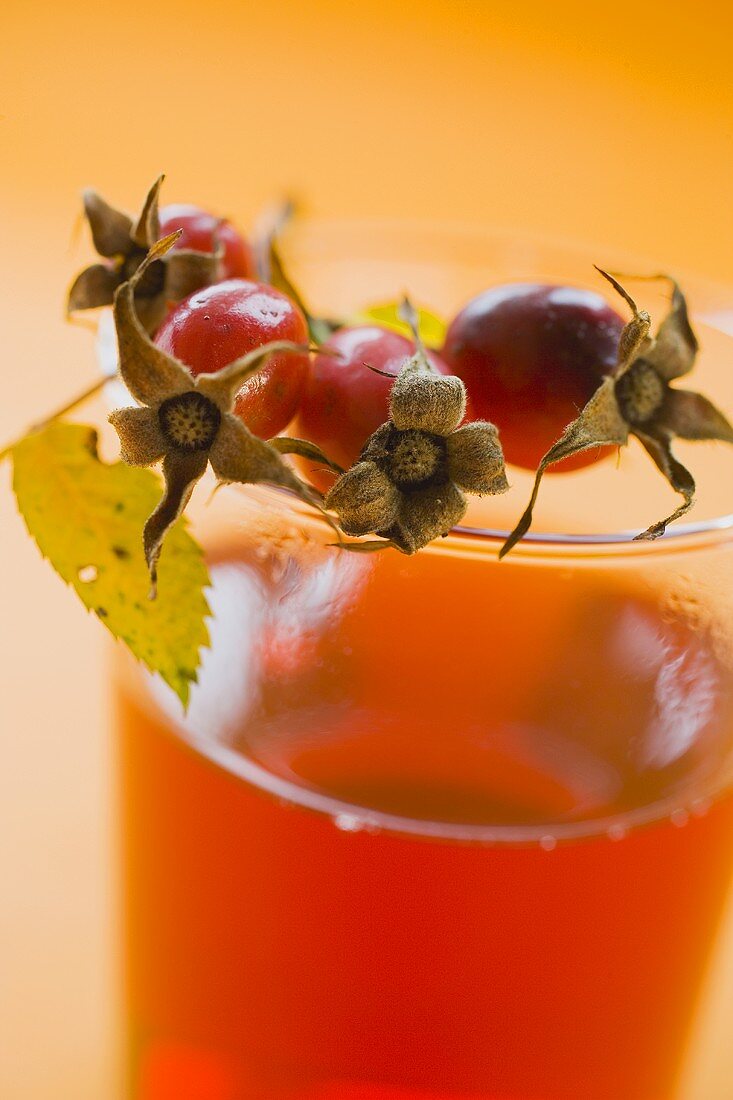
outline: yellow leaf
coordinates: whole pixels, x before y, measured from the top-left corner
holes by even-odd
[[[17,502],[29,530],[43,554],[66,582],[72,585],[87,608],[151,670],[160,674],[186,706],[191,683],[196,681],[200,649],[209,643],[206,619],[209,611],[204,592],[210,580],[201,550],[180,520],[169,534],[160,568],[159,595],[155,601],[148,600],[149,576],[142,549],[142,526],[161,496],[162,484],[151,470],[130,467],[122,463],[104,464],[97,455],[97,432],[88,426],[56,421],[42,431],[28,435],[13,448],[14,475],[13,484]]]
[[[361,325],[375,323],[393,330],[411,339],[412,335],[409,326],[398,317],[399,301],[377,304],[365,308],[349,319],[349,325]],[[419,328],[423,341],[427,347],[436,350],[443,345],[447,328],[446,323],[436,315],[426,309],[420,308],[418,312]]]

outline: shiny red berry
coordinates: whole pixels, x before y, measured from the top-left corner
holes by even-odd
[[[301,311],[287,296],[269,285],[238,279],[232,279],[195,292],[176,307],[168,316],[155,337],[156,343],[188,366],[194,375],[216,371],[252,350],[272,341],[286,340],[307,346],[309,338],[306,321]],[[269,358],[262,369],[246,381],[236,399],[234,411],[257,436],[268,438],[283,430],[293,417],[299,406],[308,376],[309,362],[307,354],[282,353]]]
[[[509,284],[492,288],[474,298],[451,322],[441,354],[448,365],[466,384],[473,418],[491,420],[499,428],[506,461],[532,470],[592,395],[602,380],[614,368],[623,320],[598,293],[574,287],[528,284]],[[599,447],[574,457],[549,470],[566,471],[588,465],[609,452]]]
[[[398,374],[406,359],[414,353],[414,343],[400,334],[376,325],[343,328],[334,333],[324,345],[324,353],[315,356],[294,431],[316,443],[336,462],[346,468],[355,462],[367,439],[389,416],[389,395],[392,384],[391,378]],[[431,352],[429,356],[436,369],[446,374],[451,373],[437,355]],[[313,479],[321,486],[332,483],[333,478],[320,477],[313,470]]]
[[[191,204],[171,204],[160,209],[160,232],[162,237],[181,228],[183,233],[176,247],[208,252],[213,251],[215,235],[223,248],[222,269],[222,278],[244,277],[250,279],[256,272],[252,248],[246,240],[229,221],[220,219],[199,207]]]

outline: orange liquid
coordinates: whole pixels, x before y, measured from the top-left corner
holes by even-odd
[[[696,998],[725,898],[733,849],[733,796],[701,800],[728,759],[733,737],[731,676],[715,640],[687,610],[633,586],[628,572],[571,565],[565,570],[486,562],[484,555],[436,548],[411,559],[312,552],[296,539],[267,554],[242,544],[214,564],[216,634],[200,690],[183,725],[160,692],[131,671],[123,677],[120,700],[124,787],[131,1100],[660,1100],[671,1099]]]

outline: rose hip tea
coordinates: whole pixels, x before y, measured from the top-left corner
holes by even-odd
[[[695,617],[673,581],[680,563],[652,556],[642,581],[623,557],[611,563],[589,550],[501,563],[480,540],[458,538],[406,561],[396,556],[338,556],[305,542],[292,518],[282,516],[280,536],[267,550],[246,535],[212,564],[215,637],[187,718],[182,720],[163,691],[127,670],[119,696],[123,755],[131,1096],[138,1100],[290,1097],[366,1100],[441,1098],[669,1098],[726,891],[733,843],[733,797],[714,796],[733,749],[733,683],[722,639]]]

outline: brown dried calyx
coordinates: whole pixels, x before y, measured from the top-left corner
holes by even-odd
[[[166,532],[185,509],[197,481],[202,477],[209,463],[220,482],[269,483],[286,488],[313,505],[320,506],[319,498],[291,471],[275,448],[252,434],[230,410],[244,380],[262,367],[263,361],[270,353],[290,351],[302,354],[309,349],[282,340],[260,347],[216,372],[193,377],[187,367],[154,344],[137,318],[135,290],[152,266],[163,259],[181,234],[174,233],[155,244],[130,278],[115,292],[114,309],[122,378],[138,406],[113,411],[109,419],[120,437],[122,461],[138,466],[148,466],[161,460],[166,491],[144,526],[143,544],[152,584],[151,597],[155,595],[157,564]]]
[[[159,193],[164,178],[162,174],[150,188],[139,216],[135,222],[126,214],[113,208],[96,192],[89,190],[83,196],[85,214],[90,226],[95,249],[107,262],[94,264],[80,272],[69,290],[67,306],[69,311],[84,310],[112,304],[116,289],[132,276],[160,236],[159,207]],[[178,302],[196,290],[216,282],[219,277],[221,250],[208,253],[182,247],[152,262],[146,269],[145,277],[135,284],[136,313],[147,332],[154,332],[164,318],[169,303]]]
[[[458,428],[465,414],[466,394],[463,382],[458,377],[439,375],[430,364],[418,332],[416,313],[407,299],[402,306],[402,318],[412,326],[417,351],[405,363],[393,385],[390,398],[390,419],[373,433],[367,441],[356,464],[342,475],[325,497],[325,507],[335,510],[343,532],[355,536],[375,533],[405,554],[413,554],[437,537],[446,535],[463,517],[467,504],[463,491],[481,495],[504,493],[508,488],[502,451],[495,426],[480,420]]]
[[[689,320],[686,300],[675,280],[667,275],[652,276],[668,281],[672,288],[671,307],[654,337],[649,336],[651,324],[648,313],[639,310],[630,295],[610,273],[597,268],[631,307],[634,316],[620,335],[617,368],[601,385],[577,418],[543,457],[538,468],[529,505],[500,552],[502,558],[529,530],[542,476],[547,467],[583,450],[602,445],[624,445],[632,434],[640,441],[675,491],[683,497],[683,502],[671,515],[655,523],[638,535],[636,539],[653,539],[662,535],[668,524],[685,514],[694,505],[695,483],[693,476],[674,456],[671,445],[675,437],[690,440],[718,440],[733,443],[733,427],[722,413],[703,395],[670,386],[672,381],[689,373],[694,365],[699,346]]]

